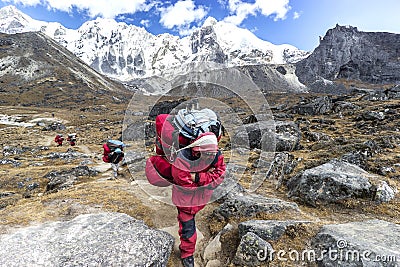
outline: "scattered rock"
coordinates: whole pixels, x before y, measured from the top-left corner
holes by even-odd
[[[47,157],[50,159],[60,159],[67,160],[85,158],[89,158],[89,156],[85,154],[77,152],[70,148],[67,148],[69,149],[65,152],[53,152],[49,153]]]
[[[50,124],[43,127],[42,130],[43,131],[61,131],[66,130],[66,126],[63,124],[59,122],[54,122]]]
[[[315,132],[307,131],[303,133],[306,139],[313,142],[326,141],[330,141],[333,139],[330,136],[324,133],[320,132]]]
[[[27,185],[26,189],[30,191],[35,190],[33,189],[39,188],[40,184],[39,184],[35,182],[33,183],[32,183],[28,185]]]
[[[26,153],[24,152],[31,150],[27,147],[20,147],[4,146],[2,152],[4,157],[9,157],[7,156],[21,154]]]
[[[348,111],[352,111],[361,109],[361,107],[350,102],[342,101],[338,101],[334,103],[333,107],[333,111],[337,113],[340,112]]]
[[[0,198],[3,198],[15,195],[15,193],[13,192],[0,192]]]

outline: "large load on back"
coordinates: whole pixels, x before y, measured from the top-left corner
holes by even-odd
[[[167,186],[172,183],[171,170],[171,164],[175,159],[177,151],[188,146],[202,133],[209,132],[213,132],[219,141],[222,134],[222,125],[216,113],[210,109],[194,110],[182,109],[177,112],[177,115],[163,114],[156,115],[156,155],[149,158],[146,163],[146,175],[149,182],[154,185],[159,186]]]
[[[116,164],[120,162],[124,156],[123,149],[125,145],[124,143],[118,140],[109,140],[104,144],[103,145],[103,161],[107,163],[114,163]]]
[[[210,109],[194,110],[180,109],[176,115],[160,114],[156,117],[156,153],[159,155],[164,155],[168,157],[171,162],[177,150],[188,145],[202,133],[209,132],[213,132],[219,140],[222,134],[222,125],[216,113]]]

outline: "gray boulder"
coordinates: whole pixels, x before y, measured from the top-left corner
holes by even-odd
[[[129,165],[141,163],[146,160],[146,153],[142,152],[135,151],[131,150],[127,150],[129,151],[126,151],[122,162],[122,165]]]
[[[291,151],[299,149],[299,145],[301,137],[300,131],[298,127],[294,122],[288,121],[278,121],[274,123],[267,121],[263,121],[261,122],[246,124],[238,128],[237,132],[233,135],[233,143],[238,146],[244,146],[252,149],[255,148],[261,149],[264,151]]]
[[[285,151],[292,151],[300,149],[300,147],[301,133],[297,124],[291,121],[278,121],[275,123],[276,127],[276,133],[275,137],[276,145],[276,151],[280,152]]]
[[[308,169],[301,173],[293,177],[288,181],[287,186],[289,191],[288,196],[295,199],[310,205],[315,206],[318,204],[334,203],[340,200],[351,198],[372,198],[374,190],[368,179],[374,176],[359,167],[349,163],[337,160],[332,160],[332,161],[311,169]]]
[[[102,213],[81,215],[70,221],[53,222],[20,229],[10,234],[0,236],[0,266],[102,266],[166,266],[171,252],[174,240],[168,233],[150,228],[142,222],[122,213]]]
[[[388,93],[388,98],[391,99],[400,99],[400,86],[398,85],[397,85],[392,88],[388,90],[387,95]]]
[[[310,100],[304,100],[299,103],[292,108],[292,112],[297,114],[314,116],[315,115],[325,114],[331,112],[333,108],[332,98],[328,96],[323,96],[325,97],[320,97]]]
[[[275,130],[275,126],[274,122],[270,121],[266,122],[265,120],[260,122],[246,124],[237,128],[235,133],[233,134],[232,143],[237,146],[242,147],[250,148],[251,149],[256,148],[260,149],[263,147],[266,151],[270,146],[267,144],[273,144],[273,147],[267,151],[272,151],[276,148],[274,146],[275,142],[274,137]]]
[[[362,119],[365,120],[377,121],[378,120],[384,120],[385,118],[385,116],[383,112],[369,111],[367,111],[362,114]]]
[[[213,191],[212,200],[222,203],[228,199],[234,198],[234,197],[239,195],[243,195],[246,191],[241,184],[238,183],[240,177],[237,173],[243,173],[246,167],[231,163],[227,165],[224,181]]]
[[[242,237],[249,232],[251,232],[255,234],[266,241],[277,240],[284,234],[288,227],[295,227],[301,224],[310,223],[305,221],[288,221],[266,220],[252,220],[239,223],[238,227],[239,231],[239,236]]]
[[[44,177],[50,179],[46,187],[46,191],[49,192],[66,189],[72,187],[79,179],[79,177],[89,177],[96,176],[99,172],[94,169],[90,168],[87,166],[79,166],[68,170],[58,171],[52,171],[46,174]]]
[[[148,140],[154,138],[156,135],[155,126],[155,122],[151,121],[138,120],[130,124],[124,129],[122,133],[123,141],[133,141]]]
[[[297,212],[299,209],[297,203],[287,202],[279,199],[273,198],[269,198],[254,194],[250,194],[248,195],[238,195],[233,198],[228,199],[217,208],[214,212],[221,215],[225,218],[238,217],[251,217],[261,213],[274,213],[288,210]]]
[[[341,112],[346,111],[357,110],[361,109],[361,107],[350,102],[344,101],[338,101],[333,104],[333,111],[336,112]]]
[[[379,203],[385,203],[391,201],[393,198],[394,200],[395,195],[397,192],[397,190],[388,185],[385,181],[382,181],[377,187],[375,197],[375,201]]]
[[[278,188],[283,184],[281,183],[285,180],[285,176],[286,176],[293,172],[293,171],[297,165],[297,161],[295,159],[293,155],[287,152],[279,152],[275,154],[275,156],[267,173],[266,176],[267,179],[272,179],[277,180],[277,183],[276,188]]]
[[[262,264],[267,264],[268,261],[272,260],[273,253],[273,249],[270,243],[267,242],[255,234],[251,232],[249,232],[242,237],[239,245],[237,249],[235,257],[233,263],[234,261],[235,266],[259,266]]]
[[[315,237],[312,242],[312,247],[314,248],[317,260],[319,266],[368,267],[390,266],[391,267],[400,266],[400,226],[396,224],[380,220],[370,220],[363,222],[355,222],[340,224],[325,225]]]

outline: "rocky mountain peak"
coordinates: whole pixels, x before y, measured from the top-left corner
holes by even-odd
[[[24,28],[28,31],[30,31],[34,30],[32,26],[36,25],[35,24],[32,18],[31,18],[20,11],[15,7],[11,5],[10,5],[0,9],[0,31],[3,32],[12,33],[16,33],[25,31]]]
[[[310,86],[317,81],[322,81],[315,86],[318,87],[327,80],[332,81],[343,81],[349,85],[353,83],[392,84],[397,84],[400,80],[400,65],[398,59],[400,56],[400,34],[381,32],[363,32],[352,26],[341,26],[337,25],[332,29],[328,30],[326,34],[320,41],[319,45],[310,56],[297,63],[296,73],[299,78],[300,82]]]
[[[212,17],[207,18],[204,24],[188,36],[182,38],[168,34],[152,35],[143,28],[107,19],[98,18],[85,23],[77,30],[68,29],[57,23],[51,23],[34,20],[13,7],[7,7],[1,11],[4,15],[1,20],[0,31],[4,33],[14,33],[32,31],[41,31],[68,49],[90,66],[103,74],[119,80],[127,81],[138,78],[144,78],[154,76],[162,76],[172,70],[179,68],[183,65],[187,65],[194,61],[209,61],[224,64],[230,67],[257,64],[276,64],[295,63],[309,54],[289,45],[275,45],[258,38],[251,32],[226,22],[218,21]],[[20,20],[21,16],[25,17],[25,21]],[[9,8],[16,12],[8,12]]]

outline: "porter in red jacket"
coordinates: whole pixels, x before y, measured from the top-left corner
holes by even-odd
[[[218,142],[216,137],[211,131],[200,135],[194,142],[178,153],[178,156],[172,165],[171,172],[173,178],[172,201],[176,206],[178,210],[179,233],[181,242],[179,247],[181,252],[181,256],[184,266],[193,266],[193,257],[197,236],[195,222],[195,214],[205,207],[209,201],[215,188],[223,182],[226,167],[223,156],[218,149]]]
[[[62,134],[57,134],[54,140],[58,145],[56,146],[62,146],[64,139]]]

